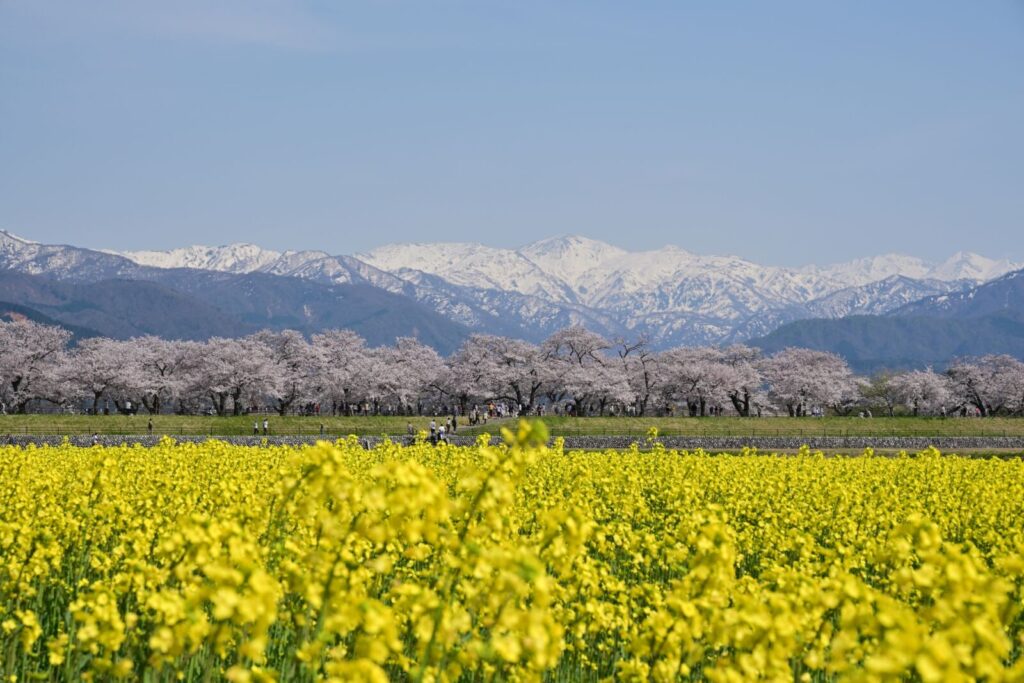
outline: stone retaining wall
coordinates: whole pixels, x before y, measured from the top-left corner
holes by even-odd
[[[668,449],[691,450],[701,448],[707,451],[739,450],[745,447],[752,447],[764,451],[795,450],[806,444],[814,449],[829,450],[874,448],[919,451],[931,446],[950,452],[967,449],[1018,449],[1024,451],[1024,437],[979,436],[971,437],[897,437],[889,436],[867,437],[860,436],[840,437],[685,437],[659,437],[658,442]],[[213,439],[236,445],[300,445],[317,443],[321,438],[313,436],[288,436],[272,437],[233,436],[221,437],[199,436],[174,436],[174,441],[200,443]],[[565,448],[595,450],[628,448],[634,443],[639,443],[642,449],[647,446],[647,440],[632,436],[604,436],[564,436]],[[0,435],[0,445],[59,445],[66,439],[74,446],[91,446],[94,440],[92,436],[70,436]],[[95,438],[98,445],[117,446],[128,444],[156,445],[162,437],[139,435],[102,435]],[[477,437],[456,436],[449,441],[458,445],[472,445]],[[371,447],[382,441],[380,436],[367,436],[358,438],[364,446]],[[411,443],[411,437],[393,437],[396,442],[406,444]]]

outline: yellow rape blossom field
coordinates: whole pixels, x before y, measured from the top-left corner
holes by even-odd
[[[385,445],[368,452],[354,439],[308,447],[235,447],[218,442],[118,448],[0,447],[0,660],[5,680],[280,681],[702,680],[719,681],[1024,680],[1024,465],[1020,460],[968,459],[927,452],[896,458],[830,458],[805,450],[796,456],[722,455],[663,451],[564,452],[559,444],[546,449],[543,425],[524,423],[492,446],[484,436],[475,447]]]

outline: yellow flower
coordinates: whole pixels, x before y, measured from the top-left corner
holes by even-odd
[[[713,681],[919,677],[928,680],[1016,680],[1024,676],[1024,662],[1012,654],[1023,644],[1024,531],[1019,528],[1019,501],[1024,499],[1024,464],[1018,461],[963,459],[929,451],[917,457],[826,458],[808,449],[783,459],[749,450],[737,457],[667,451],[565,452],[563,442],[546,448],[546,431],[528,423],[504,431],[501,443],[482,437],[472,447],[385,444],[368,452],[354,439],[301,448],[162,443],[154,448],[0,447],[0,478],[10,489],[0,501],[0,596],[0,630],[0,649],[18,652],[16,676],[54,675],[71,662],[87,662],[82,679],[189,676],[202,669],[214,680],[273,680],[294,677],[363,680],[543,679],[569,667],[585,676],[668,681],[698,675]]]

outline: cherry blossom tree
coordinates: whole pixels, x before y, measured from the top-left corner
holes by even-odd
[[[831,407],[839,413],[844,412],[859,396],[854,376],[845,361],[833,353],[801,348],[787,348],[766,359],[762,367],[772,397],[787,410],[790,416],[805,416],[811,406]]]
[[[163,408],[179,398],[191,379],[190,373],[194,372],[200,344],[189,341],[166,340],[152,336],[132,339],[130,347],[133,351],[131,362],[138,368],[135,375],[137,379],[136,388],[140,402],[150,414],[159,414]]]
[[[229,410],[236,415],[242,414],[246,407],[258,405],[262,399],[274,390],[276,369],[272,359],[272,350],[254,337],[238,339],[212,338],[203,345],[193,377],[196,389],[207,396],[219,416],[227,415]]]
[[[438,385],[445,370],[443,361],[435,350],[411,337],[399,337],[393,347],[384,347],[375,350],[379,363],[377,368],[378,380],[378,396],[396,401],[399,411],[422,413],[421,399],[428,390]],[[375,412],[379,412],[379,404],[375,402]]]
[[[938,374],[929,369],[912,371],[892,375],[888,380],[888,384],[893,396],[898,403],[905,406],[916,416],[922,413],[938,413],[946,406],[950,404],[953,398],[948,378]]]
[[[469,404],[473,401],[494,399],[500,392],[499,366],[492,348],[498,337],[474,334],[470,336],[448,360],[445,372],[441,373],[437,379],[437,387],[441,394],[449,397],[458,404],[463,414],[467,413]]]
[[[740,344],[723,349],[718,360],[724,367],[722,386],[726,395],[738,414],[743,417],[749,417],[761,395],[761,390],[764,380],[761,370],[761,355],[760,350]]]
[[[423,411],[425,407],[459,406],[465,412],[474,401],[504,401],[528,413],[544,398],[556,406],[569,398],[577,415],[604,414],[629,405],[638,416],[650,413],[652,401],[664,401],[667,410],[682,404],[691,415],[708,415],[729,406],[741,417],[759,413],[767,397],[796,417],[818,406],[846,414],[858,405],[883,403],[891,415],[900,404],[915,414],[968,405],[983,415],[1024,413],[1024,363],[1007,355],[958,360],[942,376],[929,369],[880,375],[871,382],[855,377],[839,355],[792,347],[767,358],[748,346],[677,348],[655,353],[646,339],[612,342],[578,325],[557,331],[540,345],[493,335],[474,334],[447,360],[414,338],[399,338],[394,345],[370,349],[359,335],[347,330],[329,330],[313,336],[310,343],[296,331],[264,331],[242,339],[211,339],[205,342],[169,341],[150,336],[121,341],[93,337],[68,350],[70,334],[62,329],[20,320],[0,323],[0,407],[24,413],[35,399],[62,405],[84,398],[96,412],[106,400],[122,411],[137,403],[153,414],[171,410],[190,414],[210,407],[220,416],[270,404],[281,414],[300,411],[314,402],[331,405],[331,412]]]
[[[88,398],[91,402],[91,412],[95,414],[99,413],[101,400],[105,398],[120,400],[126,395],[133,380],[131,375],[135,367],[128,357],[130,352],[125,342],[100,337],[83,340],[68,357],[64,372],[67,378],[80,396]]]
[[[624,406],[635,401],[635,396],[624,366],[620,363],[616,363],[612,359],[608,359],[594,368],[595,381],[591,394],[591,401],[595,404],[599,415],[604,416],[610,406]]]
[[[448,391],[457,398],[464,411],[471,400],[505,400],[520,406],[525,413],[531,411],[543,386],[542,354],[538,346],[525,341],[490,335],[471,335],[449,361]]]
[[[344,413],[351,415],[353,405],[369,397],[373,384],[376,364],[362,337],[350,330],[331,330],[312,336],[312,347],[317,367],[316,391],[322,403],[330,404],[332,414]]]
[[[496,397],[512,401],[522,408],[523,413],[528,413],[534,408],[543,386],[543,372],[539,366],[542,361],[542,351],[537,345],[521,340],[493,336],[489,349],[496,368],[495,384],[497,388]]]
[[[724,361],[724,355],[720,349],[704,347],[697,348],[676,348],[662,354],[661,359],[664,375],[663,394],[669,403],[685,403],[691,416],[707,416],[709,406],[716,406],[726,401],[728,396],[728,387],[733,379],[731,369]]]
[[[577,325],[555,332],[542,345],[545,370],[553,391],[572,398],[576,415],[583,415],[586,405],[603,390],[602,381],[608,378],[603,366],[610,361],[606,354],[612,344],[603,337]]]
[[[976,409],[983,416],[989,416],[1004,412],[1020,412],[1024,398],[1024,363],[1008,355],[989,355],[974,359],[962,359],[956,362],[948,369],[947,374],[950,379],[953,393],[966,403]]]
[[[642,337],[635,341],[619,340],[616,346],[616,351],[632,395],[632,403],[636,414],[642,416],[646,414],[650,400],[660,388],[661,370],[660,356],[649,349],[649,340]]]
[[[315,354],[301,333],[291,330],[279,332],[263,331],[251,336],[251,340],[262,345],[268,350],[269,370],[264,390],[270,399],[274,400],[274,407],[281,416],[285,415],[298,403],[309,399],[316,394],[313,390],[317,366]]]
[[[45,398],[52,392],[55,382],[59,381],[56,373],[62,362],[71,334],[62,328],[45,325],[26,319],[7,322],[0,321],[0,396],[4,409],[12,412],[25,413],[29,402],[35,399]]]

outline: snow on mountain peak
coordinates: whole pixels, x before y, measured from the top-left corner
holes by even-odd
[[[800,272],[830,279],[843,286],[859,286],[882,280],[894,275],[900,275],[913,278],[927,278],[934,266],[920,258],[892,253],[860,258],[827,266],[809,266],[799,269]]]
[[[831,265],[790,268],[763,265],[735,256],[696,255],[674,245],[646,251],[632,251],[575,234],[541,240],[514,250],[473,243],[413,243],[387,245],[356,256],[331,256],[321,251],[269,251],[248,243],[215,247],[195,246],[167,251],[138,251],[119,254],[139,264],[162,268],[191,268],[243,273],[256,271],[329,283],[365,283],[418,299],[438,312],[475,329],[541,335],[571,321],[587,320],[606,335],[641,331],[660,343],[720,343],[761,334],[788,320],[811,316],[839,317],[856,313],[884,313],[918,298],[956,291],[1022,267],[961,251],[938,265],[915,257],[889,253]],[[0,266],[35,273],[73,273],[85,263],[92,268],[93,251],[55,245],[40,245],[0,230]],[[107,269],[116,275],[122,266],[116,263]]]
[[[539,240],[522,247],[517,251],[533,253],[545,253],[549,252],[564,253],[574,251],[587,251],[594,252],[609,251],[619,253],[625,251],[607,243],[580,235],[560,235]]]
[[[214,247],[197,245],[165,251],[138,251],[120,252],[121,255],[141,265],[162,268],[189,268],[238,273],[252,272],[266,266],[280,257],[280,253],[247,243],[235,243],[227,245]]]
[[[0,243],[9,244],[13,244],[14,243],[22,245],[37,245],[40,243],[22,237],[4,229],[0,229]]]
[[[1015,264],[1007,260],[995,260],[970,252],[961,251],[954,254],[942,263],[934,267],[931,273],[931,277],[944,280],[968,279],[982,281],[992,279],[1012,270],[1020,269],[1021,264]]]
[[[10,268],[18,264],[22,264],[33,259],[43,247],[38,243],[21,237],[5,230],[0,230],[0,268]]]
[[[572,299],[572,293],[559,278],[551,276],[531,260],[512,250],[490,247],[475,243],[410,243],[386,245],[355,257],[378,269],[395,274],[409,273],[418,271],[438,276],[456,285],[515,292],[523,294],[540,296],[549,300],[564,301]]]
[[[550,276],[559,278],[570,285],[573,289],[578,289],[580,283],[594,268],[627,254],[627,251],[603,242],[576,235],[570,235],[543,239],[520,248],[516,253],[532,262]]]
[[[565,235],[539,240],[515,250],[491,247],[476,243],[408,243],[383,246],[355,257],[373,268],[407,279],[420,271],[459,286],[514,292],[556,302],[571,302],[597,306],[637,295],[662,302],[647,306],[676,308],[670,301],[696,285],[714,290],[742,285],[767,290],[766,294],[793,303],[824,296],[848,287],[860,287],[897,275],[921,280],[960,281],[986,281],[1020,267],[1008,261],[991,259],[961,251],[938,265],[916,257],[889,253],[826,266],[810,266],[794,269],[760,265],[735,256],[699,256],[673,245],[650,251],[631,251],[579,235]],[[166,251],[133,251],[120,254],[142,265],[164,268],[195,268],[241,273],[260,271],[282,274],[304,272],[315,262],[328,257],[326,251],[277,252],[244,242],[217,247],[193,246]],[[2,230],[0,236],[6,250],[21,250],[34,243]],[[672,297],[664,293],[673,289],[679,290]]]

